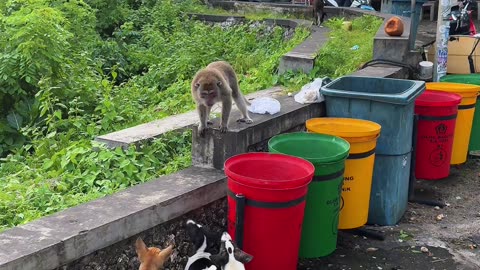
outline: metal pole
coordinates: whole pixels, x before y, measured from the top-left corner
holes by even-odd
[[[410,27],[410,33],[409,46],[410,50],[413,50],[415,48],[416,34],[418,32],[419,20],[419,14],[416,14],[415,10],[416,8],[416,0],[411,0],[411,4]]]
[[[436,51],[434,65],[434,72],[433,81],[439,82],[440,78],[446,75],[447,71],[448,46],[450,22],[448,17],[451,11],[451,7],[452,5],[450,0],[439,0],[438,11],[438,15],[436,37]],[[457,1],[453,0],[451,1]]]

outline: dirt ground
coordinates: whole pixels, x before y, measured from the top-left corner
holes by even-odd
[[[391,270],[402,269],[417,270],[444,269],[448,270],[461,269],[480,269],[480,198],[478,194],[480,190],[480,159],[471,159],[466,164],[451,168],[451,176],[446,179],[434,181],[417,180],[415,184],[415,198],[435,200],[445,202],[448,206],[442,208],[409,202],[408,208],[404,216],[398,225],[377,227],[371,226],[364,227],[381,233],[386,237],[383,241],[356,235],[355,233],[340,231],[337,249],[330,257],[314,260],[302,260],[298,269],[304,270],[311,269],[369,269],[378,270],[387,269]],[[440,221],[439,215],[443,215]]]

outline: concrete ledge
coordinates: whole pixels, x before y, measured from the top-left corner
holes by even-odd
[[[214,119],[213,128],[207,130],[205,137],[200,137],[197,132],[197,128],[193,128],[192,157],[192,162],[193,166],[212,167],[218,169],[223,169],[224,162],[228,158],[238,154],[253,151],[257,151],[257,144],[265,143],[272,137],[278,134],[290,131],[303,130],[305,125],[305,121],[314,117],[320,117],[325,115],[325,110],[324,103],[302,104],[295,102],[293,97],[284,96],[277,98],[281,104],[281,111],[274,115],[251,115],[254,123],[249,125],[242,123],[232,122],[227,133],[220,133],[218,129],[219,124],[218,119]],[[237,111],[230,116],[232,120],[240,118],[241,114]]]
[[[153,181],[135,186],[113,195],[84,204],[6,231],[0,234],[0,270],[7,270],[19,269],[24,270],[52,269],[89,254],[97,250],[108,246],[160,224],[180,216],[190,211],[224,197],[226,193],[225,177],[222,171],[195,167],[191,167],[175,174],[165,176]]]
[[[196,13],[187,13],[188,17],[191,19],[197,20],[205,22],[224,22],[229,20],[242,21],[247,21],[247,20],[244,16],[232,15],[215,15]]]
[[[249,20],[245,16],[233,15],[215,15],[196,13],[188,13],[188,18],[206,22],[223,22],[231,20],[244,22]],[[283,27],[294,28],[302,26],[305,27],[309,27],[313,24],[311,21],[299,19],[269,19],[267,18],[259,21],[271,25],[275,25]]]
[[[313,68],[319,51],[325,44],[329,40],[328,35],[329,29],[324,27],[318,27],[314,26],[312,29],[312,34],[301,44],[296,47],[291,51],[282,56],[280,61],[278,73],[282,74],[288,71],[300,71],[305,73],[309,73]]]
[[[356,76],[373,77],[394,78],[400,79],[404,79],[408,78],[408,71],[404,68],[399,67],[383,66],[377,65],[379,66],[370,66],[352,73],[351,75]]]
[[[99,136],[95,138],[95,141],[103,143],[108,147],[114,148],[119,147],[126,148],[130,145],[134,144],[136,145],[160,137],[161,135],[171,131],[191,128],[194,124],[198,122],[198,116],[195,110],[186,113],[170,116],[162,119],[139,125],[111,133]],[[275,97],[281,94],[283,88],[279,87],[274,87],[263,90],[247,95],[246,98],[250,100],[261,97]],[[212,109],[212,113],[217,113],[221,112],[221,106],[216,106]],[[235,105],[233,107],[233,111],[237,110]]]

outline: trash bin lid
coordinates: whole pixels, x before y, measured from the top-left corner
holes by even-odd
[[[314,165],[322,163],[333,163],[345,159],[349,154],[350,146],[349,142],[339,137],[333,135],[301,132],[294,132],[292,133],[286,133],[277,135],[271,138],[268,142],[270,152],[276,152],[300,157],[313,163]]]
[[[440,82],[445,82],[462,83],[467,84],[480,85],[480,74],[474,73],[476,74],[451,74],[443,76],[440,78]]]
[[[475,97],[477,96],[479,91],[480,91],[480,86],[475,85],[471,84],[456,83],[446,82],[428,82],[430,83],[426,83],[426,88],[427,90],[436,91],[440,91],[454,93],[461,95],[463,97]]]
[[[326,96],[339,97],[357,99],[363,99],[386,103],[402,105],[407,105],[413,102],[416,97],[425,90],[425,81],[419,81],[399,79],[370,77],[356,76],[343,76],[322,87],[321,88],[321,93]]]
[[[427,90],[418,97],[415,102],[415,106],[436,107],[447,107],[454,106],[460,104],[462,98],[459,94],[445,92],[435,91],[431,91]]]
[[[358,138],[362,137],[366,138],[375,137],[379,134],[381,129],[381,125],[372,121],[365,120],[361,119],[347,118],[323,117],[319,118],[311,118],[306,121],[306,126],[308,130],[318,133],[323,133],[330,134],[344,138]]]
[[[224,164],[224,170],[226,175],[232,180],[247,186],[272,190],[277,189],[292,189],[304,186],[310,183],[314,174],[315,168],[313,164],[307,160],[297,157],[279,153],[251,152],[233,156],[227,159]]]

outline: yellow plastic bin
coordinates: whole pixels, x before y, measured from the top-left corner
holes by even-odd
[[[339,222],[338,229],[351,229],[360,227],[366,224],[368,217],[370,197],[375,156],[375,151],[377,139],[380,134],[381,126],[374,122],[366,120],[347,118],[331,118],[323,117],[321,118],[313,118],[306,121],[306,125],[308,132],[327,134],[340,137],[348,141],[351,145],[350,152],[345,164],[344,181],[342,188]]]
[[[451,161],[451,165],[457,165],[466,162],[468,153],[468,148],[472,127],[477,97],[480,90],[480,86],[468,84],[441,82],[433,82],[429,83],[426,83],[426,90],[454,93],[463,97],[458,108],[457,120],[455,129]]]

